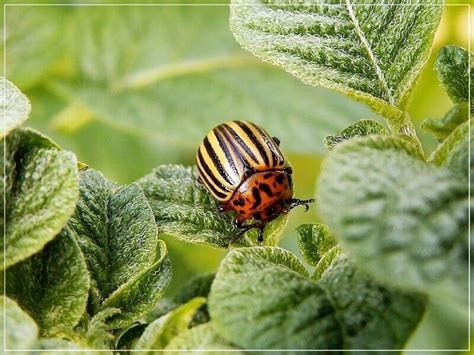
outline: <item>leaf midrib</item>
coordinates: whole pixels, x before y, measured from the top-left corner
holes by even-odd
[[[355,14],[350,0],[346,0],[345,3],[357,35],[361,41],[362,44],[366,50],[371,61],[373,65],[377,76],[386,94],[390,105],[396,107],[395,99],[392,94],[384,75],[382,70],[378,63],[378,60],[369,43],[364,33],[360,27],[358,20]]]

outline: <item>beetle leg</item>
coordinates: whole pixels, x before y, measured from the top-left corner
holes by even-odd
[[[272,137],[272,139],[278,147],[279,145],[280,147],[280,139],[276,137]]]
[[[305,212],[307,212],[309,208],[309,204],[315,202],[315,199],[309,199],[305,200],[297,199],[292,199],[288,202],[290,202],[289,206],[287,207],[285,211],[287,212],[298,206],[302,205],[305,206]]]
[[[233,243],[237,241],[247,232],[252,229],[259,229],[258,240],[258,241],[260,245],[263,241],[263,235],[264,229],[266,225],[266,222],[260,221],[249,225],[245,225],[243,224],[244,222],[238,220],[234,220],[233,223],[236,227],[240,229],[240,233],[238,235],[231,239],[230,243]]]

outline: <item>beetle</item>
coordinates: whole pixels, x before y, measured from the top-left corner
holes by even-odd
[[[228,121],[210,130],[201,143],[196,156],[197,173],[198,179],[219,203],[219,210],[224,211],[235,211],[237,216],[233,223],[242,230],[239,237],[249,230],[255,228],[259,229],[258,241],[263,243],[263,231],[267,223],[297,206],[304,205],[307,211],[314,199],[301,200],[293,198],[292,168],[282,153],[279,147],[280,141],[276,137],[272,137],[264,130],[258,126],[248,121]]]

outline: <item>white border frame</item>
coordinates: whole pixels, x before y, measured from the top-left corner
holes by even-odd
[[[347,352],[345,351],[357,352],[361,351],[368,352],[392,351],[403,352],[458,352],[471,351],[471,262],[471,250],[470,246],[471,224],[470,218],[468,218],[468,326],[468,349],[355,349],[256,349],[224,349],[202,350],[198,349],[182,350],[176,350],[166,349],[166,351],[175,352],[191,351],[200,352],[244,352],[248,351],[261,352],[265,351],[274,352]],[[118,3],[108,4],[88,4],[84,3],[72,4],[54,4],[50,3],[40,4],[19,4],[5,3],[3,6],[4,11],[3,42],[4,46],[3,65],[3,75],[6,79],[6,68],[7,38],[6,31],[7,27],[6,22],[7,7],[225,7],[238,6],[240,5],[207,3],[197,4],[172,3],[156,4],[122,4]],[[471,4],[450,4],[434,5],[432,6],[455,7],[467,7],[468,13],[468,49],[471,53],[471,43],[473,40],[471,32],[471,19],[474,15],[471,11]],[[83,350],[71,349],[48,349],[47,352],[75,352],[79,351],[98,352],[107,351],[107,349],[87,349]],[[47,351],[42,349],[6,349],[6,342],[4,342],[3,352],[23,352],[28,351],[32,352]],[[130,350],[130,349],[124,350],[119,349],[112,352],[164,351],[164,349]],[[471,76],[468,74],[468,87],[469,93],[468,108],[474,105],[471,101]],[[468,197],[470,203],[471,200],[471,178],[470,169],[468,169]],[[6,262],[4,258],[4,287],[3,291],[6,296]],[[414,6],[418,4],[379,4],[387,6]],[[469,138],[468,143],[468,164],[471,159],[471,141]],[[6,317],[4,317],[4,331],[3,337],[6,341]],[[4,206],[6,206],[5,186],[4,185],[3,198]],[[6,255],[6,238],[4,238],[3,248]],[[6,96],[6,82],[4,82],[3,92]],[[3,212],[4,221],[6,221],[6,207]],[[4,223],[4,237],[6,234],[6,223]],[[3,155],[5,158],[6,150],[4,144]],[[471,204],[469,203],[469,215],[471,215]],[[6,313],[6,306],[4,302],[3,312]],[[471,124],[468,129],[471,138]],[[471,111],[469,108],[469,121],[471,118]],[[373,4],[367,4],[367,6],[380,6]],[[5,121],[6,117],[4,112],[3,120]],[[5,165],[4,167],[3,176],[5,176]],[[6,137],[5,132],[5,124],[4,127],[4,137]],[[247,4],[242,4],[242,6],[250,6]]]

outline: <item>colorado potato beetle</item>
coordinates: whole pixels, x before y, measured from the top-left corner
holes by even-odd
[[[203,184],[219,203],[222,211],[234,211],[238,214],[234,222],[242,231],[241,235],[250,229],[255,228],[259,229],[259,242],[263,242],[263,231],[267,223],[273,220],[281,214],[286,213],[296,206],[303,205],[308,209],[308,204],[314,202],[314,199],[302,200],[293,198],[292,169],[279,148],[279,140],[271,136],[261,128],[249,121],[228,121],[212,129],[206,136],[199,147],[196,158],[198,177],[198,181]],[[253,219],[255,223],[248,223]]]

